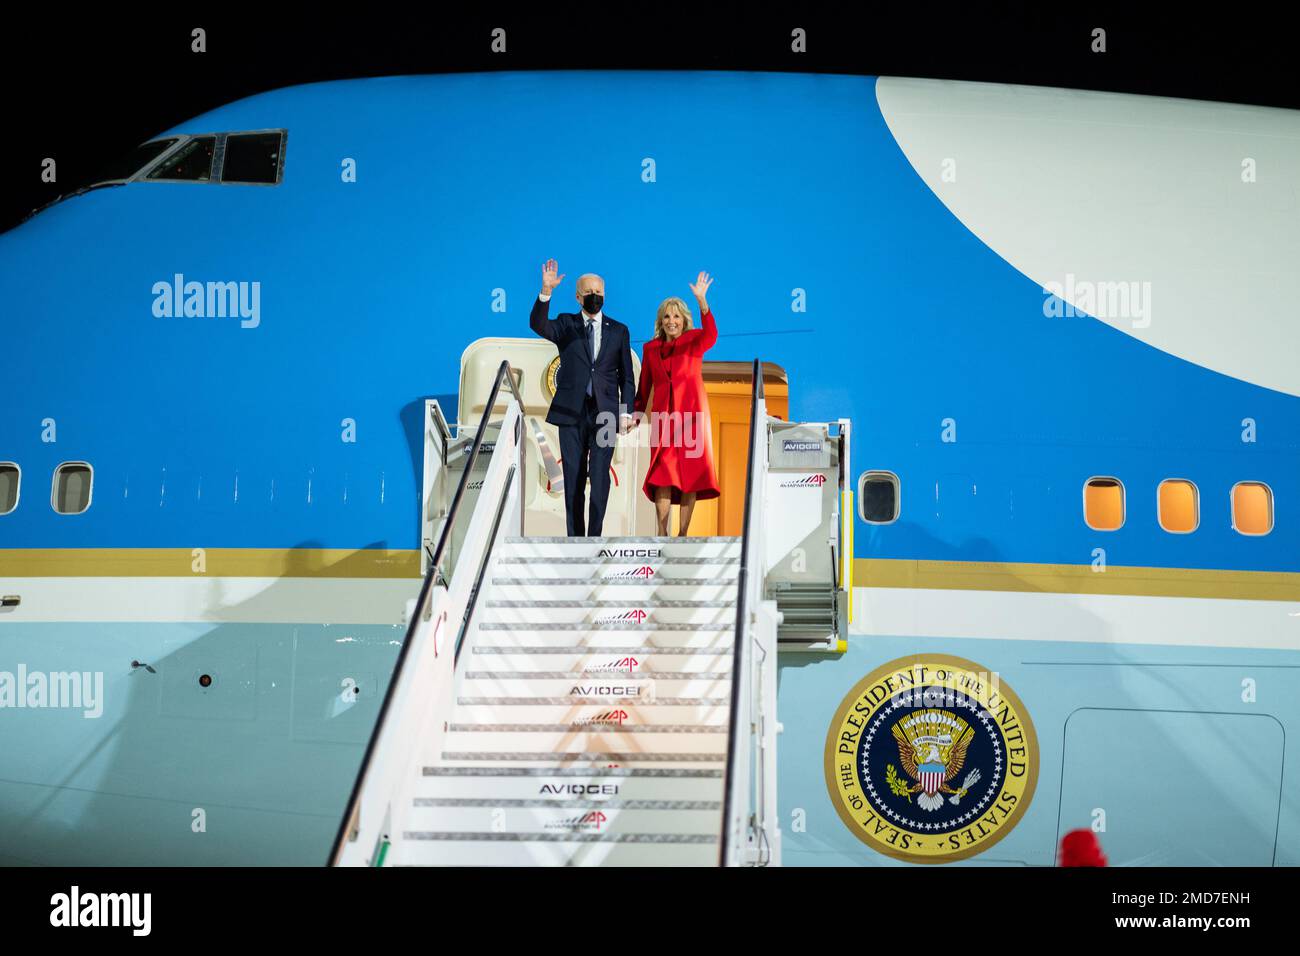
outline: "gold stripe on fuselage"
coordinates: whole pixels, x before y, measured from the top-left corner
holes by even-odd
[[[1103,572],[1084,565],[882,559],[854,559],[853,584],[858,587],[911,588],[994,591],[1292,601],[1300,600],[1300,573],[1110,566]],[[250,577],[419,578],[420,554],[417,550],[341,549],[271,549],[203,548],[201,571],[196,549],[0,549],[0,577]]]
[[[343,549],[273,549],[227,548],[186,549],[147,548],[143,549],[0,549],[0,577],[173,577],[315,577],[338,578],[399,578],[420,576],[420,553],[415,550]]]
[[[855,585],[873,587],[1142,596],[1291,601],[1300,600],[1300,573],[1201,569],[1108,566],[1104,571],[1085,565],[880,559],[855,559]]]

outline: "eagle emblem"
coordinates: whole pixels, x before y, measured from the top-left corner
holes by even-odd
[[[558,354],[548,365],[543,374],[542,379],[543,386],[549,400],[554,398],[557,388],[557,381],[561,360]]]
[[[929,708],[915,711],[893,724],[892,731],[903,770],[916,783],[910,784],[899,776],[892,765],[887,766],[886,781],[894,794],[911,799],[911,795],[919,793],[916,804],[926,811],[938,810],[943,804],[943,794],[948,794],[951,804],[958,804],[980,777],[979,770],[972,770],[957,789],[951,785],[961,771],[966,759],[967,748],[974,737],[974,731],[964,719],[951,711]]]
[[[828,728],[825,749],[825,782],[837,813],[854,837],[884,855],[914,863],[942,863],[974,857],[1005,836],[1023,816],[1036,786],[1039,758],[1037,739],[1026,707],[998,673],[969,660],[948,655],[911,655],[881,664],[857,682],[842,700]]]

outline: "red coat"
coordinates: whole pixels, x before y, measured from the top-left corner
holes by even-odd
[[[656,338],[645,343],[642,352],[641,375],[634,407],[634,411],[645,411],[653,388],[653,406],[649,409],[651,460],[642,490],[653,501],[653,485],[672,487],[672,503],[680,503],[681,492],[696,492],[699,501],[718,497],[720,492],[715,472],[708,402],[702,375],[703,354],[716,343],[717,331],[711,310],[702,316],[703,328],[686,330],[672,343]]]

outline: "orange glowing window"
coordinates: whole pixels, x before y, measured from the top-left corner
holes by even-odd
[[[1233,528],[1241,534],[1250,535],[1266,535],[1273,529],[1273,500],[1271,490],[1262,482],[1244,481],[1235,485],[1231,492],[1232,504]]]
[[[1086,482],[1084,490],[1084,515],[1086,524],[1094,530],[1109,531],[1118,529],[1123,525],[1125,515],[1123,486],[1118,479],[1107,477],[1093,477]]]
[[[1158,488],[1158,518],[1160,525],[1165,531],[1173,533],[1190,533],[1199,526],[1199,507],[1197,487],[1192,482],[1181,479],[1170,479],[1161,482]]]

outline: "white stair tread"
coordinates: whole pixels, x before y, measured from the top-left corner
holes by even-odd
[[[500,568],[490,580],[493,585],[571,585],[635,587],[664,586],[695,587],[708,584],[717,585],[735,585],[738,579],[734,573],[703,573],[695,577],[685,572],[646,575],[631,573],[626,574],[586,575],[573,573],[555,574],[555,568],[543,568],[535,575],[521,573],[519,567]]]
[[[484,801],[482,805],[428,805],[427,801],[417,800],[404,825],[404,832],[504,832],[542,836],[645,834],[691,836],[717,836],[721,826],[721,801],[686,802],[684,807],[669,809],[631,809],[600,806],[539,807],[511,805],[506,801]]]
[[[602,778],[639,779],[663,778],[682,779],[722,779],[722,771],[716,768],[702,767],[679,768],[637,767],[578,768],[565,766],[529,767],[503,765],[457,765],[438,764],[422,767],[422,777],[487,777],[502,778],[509,777]]]
[[[494,599],[517,600],[612,600],[640,604],[647,601],[666,599],[717,600],[735,600],[737,587],[734,578],[728,582],[675,580],[667,581],[661,578],[645,582],[637,580],[615,580],[499,578],[488,578],[489,592]]]
[[[717,792],[703,798],[687,798],[675,796],[649,797],[603,797],[586,795],[563,797],[508,797],[499,794],[455,797],[439,796],[417,796],[413,802],[415,807],[424,810],[477,810],[488,809],[544,811],[538,818],[543,819],[559,816],[566,819],[576,810],[600,809],[611,817],[616,810],[626,819],[635,815],[636,825],[623,828],[632,832],[654,832],[655,828],[647,825],[641,815],[646,812],[669,813],[676,811],[721,811],[723,803],[721,793]],[[475,819],[469,827],[455,821],[448,815],[442,822],[448,829],[473,830],[480,828],[484,821]],[[512,832],[525,832],[533,827],[515,827],[515,821],[507,821]],[[670,830],[664,832],[690,832],[683,826],[680,830]]]
[[[685,566],[689,565],[712,566],[733,566],[739,564],[739,557],[728,554],[709,555],[641,556],[627,556],[572,554],[550,556],[531,554],[503,554],[496,559],[498,565],[525,565],[556,566],[560,567],[589,565],[598,567],[617,566],[635,566],[640,564]]]
[[[619,609],[628,607],[628,601],[615,599],[599,600],[550,600],[546,599],[526,600],[512,600],[484,599],[480,605],[487,608],[520,607],[555,609],[598,608]],[[654,598],[649,600],[635,603],[648,609],[685,608],[735,608],[736,604],[734,598],[709,600],[689,599]]]
[[[634,632],[728,632],[734,630],[734,621],[700,622],[664,622],[617,620],[597,623],[583,622],[565,622],[537,619],[519,622],[481,621],[478,626],[480,631],[564,631],[577,633]]]
[[[667,678],[661,676],[608,674],[573,677],[517,678],[505,676],[472,677],[466,673],[456,697],[532,698],[565,698],[573,701],[634,702],[668,698],[713,699],[730,695],[730,678],[700,674],[684,679]]]
[[[691,653],[665,654],[662,650],[627,654],[593,653],[561,648],[556,652],[534,653],[512,649],[505,652],[471,654],[464,664],[475,672],[513,672],[520,674],[562,673],[572,676],[618,676],[633,677],[639,675],[658,677],[674,674],[712,673],[721,676],[730,676],[731,654],[695,654]]]
[[[655,660],[670,659],[673,666],[685,666],[687,662],[731,657],[732,649],[729,645],[709,646],[702,647],[666,644],[634,644],[608,645],[594,650],[587,647],[566,645],[562,643],[532,646],[519,644],[504,645],[490,644],[486,637],[471,647],[471,655],[482,655],[486,661],[499,656],[553,656],[557,657],[574,656],[595,661],[613,660],[616,664],[621,656],[654,656]]]
[[[524,630],[494,630],[474,634],[473,652],[484,653],[488,647],[499,648],[501,653],[597,653],[605,655],[663,653],[716,653],[729,658],[733,647],[733,632],[720,630],[700,631],[648,631],[631,632],[614,630],[590,632],[528,629]]]
[[[527,841],[501,834],[484,834],[468,840],[464,834],[424,834],[402,841],[396,865],[522,867],[563,866],[717,866],[719,852],[716,839],[687,842],[641,841],[609,839],[585,840],[574,838],[566,840],[544,840],[536,836]]]
[[[681,681],[697,680],[730,681],[730,671],[718,671],[703,668],[692,671],[679,671],[663,669],[652,670],[644,667],[639,670],[630,670],[631,664],[619,664],[619,670],[614,670],[612,665],[607,669],[570,670],[566,669],[522,670],[513,668],[466,671],[462,678],[468,681],[499,680],[564,680],[570,682],[583,679]],[[527,659],[542,665],[555,662],[539,657]],[[705,660],[710,663],[717,663],[717,659],[711,656]],[[636,659],[619,657],[619,661]]]
[[[576,546],[589,546],[594,543],[609,546],[624,546],[632,544],[651,544],[728,543],[739,545],[742,539],[737,536],[578,536],[528,536],[510,535],[503,538],[506,544],[554,543],[569,544]]]
[[[652,730],[638,731],[594,725],[592,729],[536,730],[529,731],[449,730],[442,745],[444,755],[456,753],[539,753],[558,757],[572,753],[623,754],[631,755],[629,759],[644,759],[646,754],[699,755],[699,759],[725,759],[726,735],[708,732],[686,733],[664,730],[661,724]]]
[[[480,622],[505,623],[522,623],[544,619],[559,623],[572,624],[584,623],[593,628],[598,628],[611,623],[692,623],[734,627],[737,614],[735,604],[729,601],[701,602],[696,606],[669,606],[662,604],[651,606],[633,601],[611,602],[587,602],[595,606],[582,606],[577,602],[557,602],[552,606],[540,605],[536,602],[496,602],[480,608],[476,616]]]
[[[457,696],[457,705],[509,707],[546,705],[551,706],[573,706],[577,704],[629,707],[634,706],[648,708],[688,706],[729,705],[730,694],[725,696],[697,697],[618,698],[608,699],[596,697],[579,697],[563,696],[559,697],[479,696]]]
[[[580,866],[717,865],[729,734],[740,538],[574,538],[510,536],[498,545],[477,601],[457,666],[455,702],[433,763],[420,769],[396,835],[389,865]]]
[[[727,726],[730,716],[730,702],[728,698],[712,704],[669,704],[641,705],[612,702],[566,702],[562,704],[487,705],[459,704],[454,708],[452,720],[480,724],[496,721],[508,721],[516,723],[557,723],[574,724],[581,723],[620,726],[695,724],[703,726]]]
[[[612,767],[667,766],[696,766],[704,764],[724,765],[726,755],[720,751],[688,752],[641,751],[615,752],[606,750],[558,752],[554,750],[485,750],[476,748],[472,750],[456,750],[444,749],[440,756],[439,764],[443,766],[496,764],[503,765],[525,765],[555,767],[581,766],[596,769],[606,769]]]
[[[427,767],[417,780],[414,792],[417,798],[512,800],[516,799],[587,800],[623,799],[628,800],[722,800],[723,782],[721,770],[674,771],[672,775],[645,775],[647,771],[537,770],[525,774],[505,775],[505,771],[526,768],[491,768]],[[488,771],[471,775],[455,771],[480,770]]]
[[[625,734],[724,734],[727,729],[724,725],[678,724],[667,723],[641,724],[623,723],[614,726],[581,722],[538,723],[452,722],[448,724],[448,732],[479,733],[559,733],[592,732]]]

